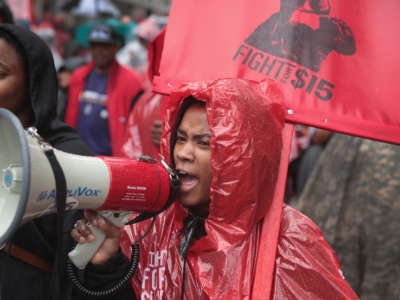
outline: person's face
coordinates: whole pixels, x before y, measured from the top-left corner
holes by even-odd
[[[68,71],[62,71],[58,73],[59,87],[62,88],[67,88],[69,87],[69,83],[71,75],[72,74]]]
[[[211,163],[211,156],[210,145],[211,133],[208,125],[206,111],[205,107],[199,104],[193,104],[186,111],[178,128],[176,143],[174,147],[173,155],[176,169],[184,172],[181,181],[181,185],[179,193],[179,199],[182,204],[187,207],[199,206],[208,204],[209,200],[210,188],[212,178]]]
[[[101,70],[106,70],[110,68],[118,50],[118,46],[116,44],[102,43],[91,43],[90,46],[90,50],[92,58],[97,68]]]
[[[15,48],[9,44],[6,40],[0,38],[0,107],[7,109],[14,113],[21,119],[23,115],[32,112],[28,102],[28,85],[27,78],[23,62],[21,60],[17,54]],[[24,120],[20,121],[24,124]]]

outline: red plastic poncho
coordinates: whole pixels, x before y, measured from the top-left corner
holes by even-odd
[[[127,129],[125,133],[124,142],[121,149],[121,153],[126,157],[135,158],[145,155],[157,157],[159,150],[152,142],[151,137],[151,130],[154,121],[161,119],[161,113],[162,99],[168,97],[148,91],[147,90],[139,99],[129,117],[127,125]]]
[[[213,179],[211,185],[209,216],[204,224],[207,235],[193,242],[188,251],[186,271],[185,299],[211,299],[218,300],[251,299],[255,271],[256,257],[272,255],[271,260],[276,261],[272,295],[265,294],[265,299],[358,299],[342,277],[336,256],[323,239],[322,234],[310,220],[293,209],[283,208],[277,254],[258,253],[259,246],[265,241],[260,241],[261,220],[266,215],[281,214],[281,206],[274,212],[268,211],[273,200],[274,190],[279,169],[283,115],[281,106],[275,103],[281,94],[271,82],[258,85],[241,80],[229,79],[206,83],[190,84],[171,94],[167,107],[162,142],[162,152],[166,158],[170,158],[169,144],[176,117],[183,100],[190,95],[206,102],[208,121],[212,133],[211,146]],[[177,253],[181,237],[178,233],[188,212],[177,200],[171,207],[157,217],[153,229],[140,243],[141,252],[139,269],[131,282],[139,299],[179,299],[182,281],[183,258]],[[131,244],[148,229],[150,221],[124,227],[121,245],[124,252],[130,257]]]

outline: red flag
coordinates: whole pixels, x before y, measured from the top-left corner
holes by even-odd
[[[148,44],[147,48],[148,52],[148,70],[147,70],[150,80],[154,80],[153,79],[154,76],[158,76],[160,75],[159,70],[161,57],[163,49],[165,33],[166,29],[165,28]]]
[[[270,77],[279,83],[285,95],[288,111],[287,120],[293,122],[400,144],[400,105],[397,98],[400,90],[397,83],[400,73],[398,66],[400,59],[400,37],[397,33],[400,23],[398,16],[400,5],[397,0],[388,0],[383,2],[354,0],[350,1],[316,0],[242,0],[233,2],[229,0],[175,0],[172,4],[159,75],[154,81],[156,91],[166,93],[183,82],[232,77],[238,77],[259,81]]]

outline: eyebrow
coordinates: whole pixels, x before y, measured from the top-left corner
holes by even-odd
[[[212,134],[206,133],[202,134],[198,134],[194,135],[195,140],[196,139],[209,138],[213,137],[210,135]]]
[[[194,137],[196,139],[206,138],[210,138],[213,136],[209,133],[202,133],[198,134],[195,134]],[[181,129],[177,129],[178,133],[186,136],[187,135],[186,131],[185,131]]]

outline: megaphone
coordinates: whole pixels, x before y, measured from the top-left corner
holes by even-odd
[[[0,247],[7,242],[19,225],[31,220],[56,211],[56,183],[51,164],[45,154],[46,149],[52,148],[64,174],[67,187],[66,209],[92,209],[102,211],[106,211],[103,215],[116,225],[120,227],[124,225],[132,211],[150,213],[157,212],[163,209],[169,202],[172,187],[177,182],[177,177],[164,161],[145,161],[125,158],[107,157],[89,157],[71,154],[54,149],[42,139],[33,128],[24,131],[17,117],[8,110],[0,108]],[[95,232],[97,245],[88,244],[80,245],[68,255],[77,267],[84,268],[104,239]],[[122,214],[117,214],[112,211],[126,211]]]

